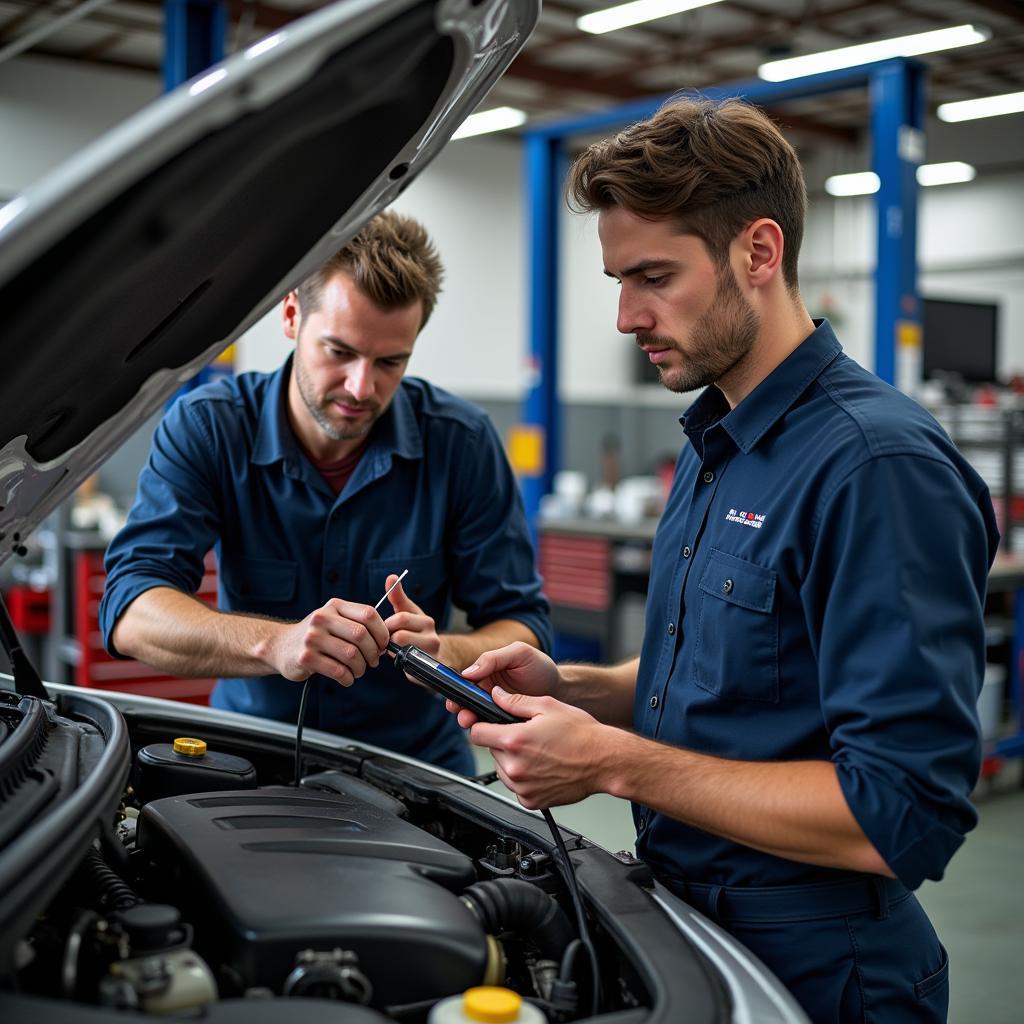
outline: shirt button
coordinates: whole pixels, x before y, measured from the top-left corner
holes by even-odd
[[[684,558],[687,559],[690,557],[692,552],[690,547],[688,545],[683,547],[682,553]]]
[[[328,572],[326,578],[328,583],[334,584],[338,582],[339,578],[339,573],[333,570]]]
[[[658,697],[655,695],[649,699],[649,705],[651,709],[655,709],[658,704]]]
[[[674,623],[669,623],[667,629],[669,636],[674,635],[675,631],[675,627]]]
[[[733,589],[734,585],[732,579],[727,579],[723,582],[721,590],[725,594],[729,594]]]
[[[641,816],[638,821],[638,830],[643,831],[646,827],[647,821],[646,817]]]
[[[703,474],[703,478],[704,482],[709,484],[713,482],[715,477],[714,472],[708,470]]]

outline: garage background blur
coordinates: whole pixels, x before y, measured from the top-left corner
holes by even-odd
[[[990,484],[1004,531],[1003,551],[990,586],[988,671],[980,707],[988,754],[976,797],[982,820],[940,886],[926,885],[921,895],[952,955],[951,1021],[1000,1023],[1020,1020],[1019,955],[1024,899],[1016,874],[1024,858],[1020,676],[1024,562],[1024,7],[1018,1],[723,0],[618,31],[590,35],[576,19],[612,5],[591,0],[546,2],[539,31],[481,109],[512,108],[513,128],[454,141],[396,204],[427,224],[447,269],[445,292],[418,345],[409,371],[477,402],[492,415],[523,478],[563,658],[609,659],[629,656],[639,648],[650,543],[681,436],[677,418],[691,398],[664,392],[630,340],[615,332],[616,286],[603,276],[595,221],[561,212],[545,222],[527,153],[540,132],[551,128],[563,155],[608,130],[644,109],[621,105],[677,90],[764,83],[757,70],[767,61],[961,26],[975,26],[976,42],[916,57],[911,75],[921,88],[924,116],[892,155],[878,121],[886,112],[873,84],[765,104],[793,142],[805,166],[811,205],[800,265],[801,290],[812,315],[829,317],[849,355],[911,391],[937,415]],[[0,0],[0,206],[116,123],[155,99],[198,58],[178,29],[199,24],[212,58],[244,48],[321,5],[311,0],[145,0]],[[95,613],[103,583],[102,550],[130,504],[155,420],[139,431],[4,569],[0,584],[20,631],[49,679],[205,701],[210,681],[167,680],[137,665],[110,662],[99,647]],[[882,325],[879,224],[915,221],[916,253],[900,284],[904,309],[897,319]],[[251,329],[208,374],[274,369],[289,351],[275,311]],[[593,798],[557,816],[613,850],[632,846],[628,809],[609,798]],[[960,179],[916,191],[891,190],[885,170],[908,158],[921,165],[960,165],[934,174]],[[944,104],[995,96],[1017,96],[1002,105],[1017,112],[957,122],[939,117]],[[532,327],[545,283],[560,297],[547,339]],[[538,238],[561,243],[555,267],[538,266]],[[842,176],[875,168],[882,180],[856,186]],[[215,601],[215,566],[211,559],[203,594]]]

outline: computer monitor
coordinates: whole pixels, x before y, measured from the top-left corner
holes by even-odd
[[[925,298],[923,302],[923,346],[922,371],[925,379],[933,379],[938,371],[958,374],[964,381],[971,383],[991,383],[997,380],[997,331],[998,305],[991,303]]]

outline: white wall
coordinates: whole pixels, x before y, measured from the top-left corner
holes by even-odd
[[[516,398],[521,394],[526,332],[526,274],[519,145],[512,139],[465,139],[451,144],[403,194],[394,207],[421,220],[434,239],[446,269],[444,288],[433,315],[416,344],[409,371],[444,387],[479,398]],[[288,350],[280,328],[280,312],[276,308],[241,338],[236,363],[240,369],[271,369],[279,364]]]
[[[68,61],[22,55],[0,65],[0,201],[8,199],[108,129],[160,95],[161,87],[156,75],[95,67],[84,67]]]

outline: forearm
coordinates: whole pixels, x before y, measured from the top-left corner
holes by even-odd
[[[721,759],[662,744],[619,730],[609,734],[603,759],[604,783],[601,788],[614,795],[641,803],[696,828],[789,860],[895,877],[853,817],[842,793],[834,766],[828,761],[750,762]]]
[[[171,588],[159,587],[145,591],[128,606],[112,631],[113,643],[119,652],[167,673],[183,677],[256,676],[274,672],[275,668],[269,659],[271,639],[283,624],[264,617],[222,613],[189,596]]]
[[[440,634],[441,645],[438,660],[447,665],[460,671],[473,663],[479,655],[487,651],[503,647],[516,641],[521,641],[533,647],[540,647],[537,638],[531,629],[518,620],[508,619],[499,619],[468,633],[462,634]]]
[[[605,724],[627,728],[633,725],[633,705],[639,659],[635,658],[615,666],[604,667],[586,664],[559,664],[560,679],[557,698],[584,710]]]

